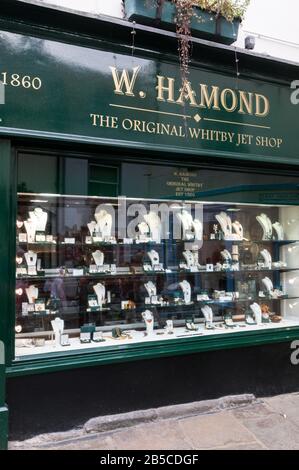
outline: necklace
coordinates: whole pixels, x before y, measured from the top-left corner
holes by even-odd
[[[149,281],[145,284],[144,285],[150,297],[155,296],[157,291],[156,286],[154,285],[152,281]]]
[[[48,214],[41,208],[38,207],[33,210],[34,211],[29,211],[29,214],[30,218],[33,222],[36,228],[36,231],[45,231],[46,226],[47,222]]]
[[[111,236],[113,219],[111,214],[104,209],[99,205],[96,209],[95,212],[95,218],[97,222],[97,225],[103,237],[109,237]]]
[[[279,222],[276,222],[272,225],[277,235],[277,239],[280,240],[284,240],[284,230],[282,226]]]
[[[97,266],[102,266],[104,262],[104,253],[99,250],[97,250],[91,254]]]
[[[236,221],[232,223],[232,226],[237,235],[239,236],[242,241],[243,239],[243,228],[241,224],[239,223],[241,222]]]
[[[93,288],[96,294],[98,301],[98,305],[102,305],[105,299],[105,296],[106,290],[104,285],[100,283],[99,283],[95,285],[94,284]]]
[[[271,221],[266,214],[262,213],[256,217],[257,221],[259,222],[262,227],[263,231],[263,240],[267,240],[272,239],[272,225]]]
[[[28,287],[30,288],[26,288],[26,293],[28,300],[30,304],[33,304],[38,297],[38,288],[37,288],[33,285],[32,285]]]
[[[152,251],[148,252],[148,255],[151,261],[152,265],[153,266],[159,264],[159,254],[154,250],[150,250]]]
[[[25,259],[28,266],[35,266],[37,261],[37,254],[32,251],[28,251],[24,256],[25,256]]]

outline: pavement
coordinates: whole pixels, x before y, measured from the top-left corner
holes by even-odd
[[[299,450],[299,393],[292,393],[268,398],[258,399],[251,395],[224,397],[217,400],[212,400],[140,411],[91,419],[81,428],[62,433],[54,433],[37,436],[29,440],[9,443],[9,450],[44,450],[149,450],[215,450],[219,449],[238,450]]]

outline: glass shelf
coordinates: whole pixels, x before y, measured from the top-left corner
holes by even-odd
[[[73,275],[59,276],[59,274],[48,275],[38,276],[21,275],[16,278],[18,280],[42,280],[59,278],[60,279],[82,279],[105,278],[128,277],[160,276],[175,275],[180,275],[184,274],[189,276],[190,275],[206,274],[209,275],[215,274],[220,275],[235,275],[247,273],[256,273],[260,274],[272,272],[282,273],[287,272],[298,271],[299,268],[275,268],[273,269],[252,269],[229,271],[209,271],[205,270],[199,271],[175,271],[167,272],[163,271],[151,272],[141,272],[117,273],[113,274],[109,273],[99,273],[80,275]]]

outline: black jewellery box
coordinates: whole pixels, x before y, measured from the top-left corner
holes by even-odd
[[[83,345],[85,343],[98,342],[104,342],[105,340],[102,336],[102,332],[97,332],[95,323],[88,323],[81,326],[80,331],[80,341]]]

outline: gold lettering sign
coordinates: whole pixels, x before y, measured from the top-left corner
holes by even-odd
[[[268,98],[262,94],[241,90],[236,90],[227,87],[221,90],[219,86],[201,83],[193,85],[190,81],[186,81],[183,86],[176,82],[175,78],[161,75],[156,75],[157,83],[155,87],[156,93],[156,101],[163,102],[181,106],[187,104],[192,108],[212,109],[216,111],[224,111],[228,113],[238,112],[243,115],[251,115],[260,118],[266,117],[270,111],[270,103]],[[114,93],[117,95],[136,96],[134,89],[141,67],[137,66],[130,71],[124,69],[120,71],[115,67],[110,67],[111,72],[114,85]],[[139,92],[139,97],[144,98],[147,94],[144,92]]]

